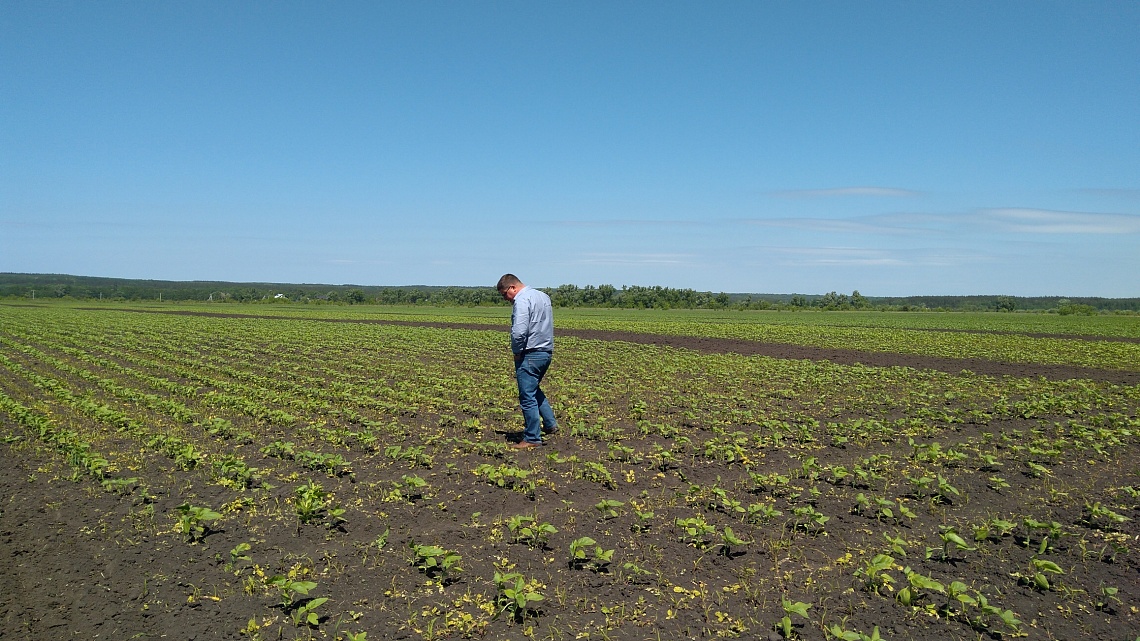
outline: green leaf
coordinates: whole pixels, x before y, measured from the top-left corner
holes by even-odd
[[[309,581],[297,581],[288,584],[287,587],[292,591],[300,594],[307,595],[309,591],[317,587],[317,583]]]
[[[781,601],[785,613],[790,614],[795,613],[805,618],[809,617],[807,612],[811,605],[803,602],[792,602],[786,599]]]

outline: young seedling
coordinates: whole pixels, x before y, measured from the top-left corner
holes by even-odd
[[[131,492],[132,485],[138,482],[138,478],[109,478],[102,481],[102,485],[105,490],[119,495],[124,496]]]
[[[810,505],[793,508],[793,526],[798,529],[802,529],[810,534],[818,534],[824,530],[824,525],[831,518],[818,511]]]
[[[794,614],[806,619],[808,616],[808,610],[812,605],[802,602],[793,602],[783,597],[781,603],[785,616],[781,618],[776,627],[782,634],[785,639],[791,639],[793,634],[794,628],[791,615]]]
[[[1084,506],[1085,512],[1084,521],[1092,527],[1107,530],[1124,523],[1130,520],[1130,519],[1104,506],[1098,501],[1091,504],[1086,501]]]
[[[1000,467],[1001,463],[992,455],[979,452],[978,457],[981,463],[978,471],[992,472],[996,471],[996,468]]]
[[[949,483],[950,482],[941,475],[937,475],[937,485],[938,489],[932,498],[938,501],[947,504],[952,504],[951,495],[956,497],[961,495],[959,490]]]
[[[499,609],[496,616],[508,611],[512,613],[516,622],[522,622],[528,614],[532,612],[531,604],[544,600],[544,595],[537,591],[538,585],[534,582],[529,582],[519,573],[508,573],[504,574],[496,571],[494,577],[494,581],[498,590],[497,602]]]
[[[939,536],[942,541],[942,554],[940,559],[943,563],[951,560],[951,547],[956,551],[961,550],[972,551],[978,549],[969,545],[958,533],[954,527],[948,526],[940,526],[941,531]],[[926,558],[930,558],[929,551]]]
[[[581,475],[584,479],[601,484],[606,487],[612,490],[617,487],[612,475],[606,467],[602,464],[597,462],[588,461],[583,463]]]
[[[666,472],[672,467],[676,468],[679,462],[673,451],[662,447],[655,443],[650,452],[650,456],[658,460],[657,469],[662,472]]]
[[[1053,585],[1051,584],[1047,575],[1052,574],[1065,575],[1064,571],[1055,563],[1045,559],[1035,558],[1030,561],[1030,570],[1031,574],[1025,575],[1018,573],[1013,573],[1012,576],[1019,579],[1022,583],[1027,583],[1039,591],[1048,591],[1052,589]]]
[[[849,472],[845,466],[839,465],[828,467],[829,475],[827,481],[834,485],[839,486],[843,484],[845,480],[851,477],[851,472]]]
[[[1051,546],[1051,542],[1059,540],[1065,534],[1060,523],[1056,521],[1046,522],[1036,521],[1035,519],[1025,518],[1023,523],[1027,531],[1027,536],[1024,543],[1027,547],[1030,544],[1033,533],[1037,531],[1046,531],[1046,534],[1040,542],[1037,555],[1042,555],[1052,550]]]
[[[635,508],[634,510],[635,520],[631,527],[631,531],[639,533],[643,533],[648,532],[650,525],[650,521],[654,518],[655,514],[653,511],[642,511]]]
[[[550,535],[558,532],[557,528],[546,522],[538,523],[534,516],[519,515],[508,518],[508,528],[513,533],[515,541],[527,544],[531,547],[544,548]]]
[[[890,551],[900,557],[906,557],[906,546],[908,542],[903,537],[899,536],[892,537],[889,533],[884,533],[884,539],[887,541]]]
[[[180,532],[187,536],[187,542],[199,542],[209,533],[209,522],[221,518],[220,514],[208,508],[192,506],[188,503],[184,503],[176,508],[180,514],[178,527]]]
[[[234,571],[238,561],[242,561],[251,562],[251,557],[245,554],[251,549],[250,543],[240,543],[229,551],[230,560],[225,567],[225,571]],[[240,569],[235,572],[235,575],[240,574]]]
[[[266,582],[267,585],[277,587],[280,593],[283,612],[289,612],[293,609],[295,596],[299,594],[306,595],[313,589],[317,587],[317,583],[310,581],[300,581],[294,580],[284,575],[275,575]]]
[[[376,548],[378,550],[382,550],[387,546],[388,540],[390,533],[390,528],[386,528],[384,532],[377,537],[372,543],[371,546]]]
[[[934,484],[936,479],[932,477],[923,476],[917,477],[906,476],[907,479],[914,488],[913,493],[914,498],[922,498],[929,494],[931,488]]]
[[[422,499],[427,492],[428,482],[418,475],[402,475],[401,480],[402,487],[400,488],[404,498],[410,502],[414,503],[418,500]]]
[[[899,568],[893,557],[885,554],[878,554],[869,561],[864,562],[863,567],[856,570],[855,575],[863,579],[865,590],[880,594],[879,590],[885,587],[889,589],[895,580],[887,571]]]
[[[1114,610],[1112,602],[1122,605],[1124,603],[1117,596],[1119,588],[1106,586],[1102,582],[1095,604],[1096,610],[1100,611],[1111,612]]]
[[[587,555],[587,551],[590,546],[596,545],[596,541],[589,537],[582,537],[571,542],[569,548],[570,556],[568,566],[572,569],[580,567],[588,560]]]
[[[998,518],[994,518],[989,521],[989,526],[992,528],[999,538],[1010,535],[1016,526],[1016,524],[1010,521]]]
[[[878,626],[874,626],[871,636],[857,631],[847,630],[840,625],[835,624],[827,628],[828,633],[833,637],[841,641],[883,641],[880,635]]]
[[[345,531],[343,526],[348,520],[343,516],[346,512],[345,508],[337,506],[327,508],[326,513],[327,518],[325,524],[330,530],[337,529],[341,531]]]
[[[598,573],[608,572],[608,568],[612,561],[615,549],[606,550],[599,546],[595,546],[593,557],[589,563],[593,572]]]
[[[996,616],[1016,635],[1020,630],[1020,626],[1021,622],[1011,610],[1001,608],[990,604],[986,596],[979,591],[975,591],[975,600],[980,613],[978,617],[968,620],[971,626],[978,630],[988,630],[985,620],[985,616]]]
[[[642,583],[651,573],[650,571],[643,568],[637,564],[632,562],[628,562],[622,565],[623,574],[628,582],[633,583]]]
[[[783,512],[776,509],[773,505],[766,503],[753,503],[748,506],[746,516],[747,520],[752,523],[765,523],[776,517],[782,516]]]
[[[720,554],[730,559],[734,556],[732,548],[744,546],[752,542],[738,538],[733,532],[731,527],[726,526],[721,534],[722,541],[721,545]],[[736,555],[739,556],[743,552],[737,552]]]
[[[320,485],[311,481],[295,489],[294,504],[295,512],[301,524],[307,524],[322,515],[326,507],[327,494]]]
[[[952,615],[951,605],[957,602],[959,610],[963,613],[966,611],[966,607],[976,607],[978,603],[977,600],[968,594],[969,587],[963,583],[958,581],[953,581],[947,586],[946,591],[947,601],[942,611],[948,616]]]
[[[615,549],[605,550],[593,539],[589,537],[582,537],[571,542],[569,550],[570,552],[569,567],[573,569],[587,566],[597,574],[606,571],[612,559]],[[588,557],[587,553],[593,545],[593,557]]]
[[[682,529],[682,535],[681,540],[690,545],[702,549],[708,547],[709,543],[708,537],[716,532],[715,526],[707,523],[703,518],[698,516],[682,519],[676,519],[675,524]]]
[[[898,592],[896,599],[905,606],[917,606],[917,602],[925,596],[927,591],[945,594],[945,585],[923,574],[914,571],[909,567],[905,567],[904,572],[908,580],[909,585]]]
[[[445,584],[452,580],[452,574],[462,571],[459,565],[462,556],[454,552],[446,550],[442,547],[431,545],[420,545],[412,543],[413,556],[411,563],[416,566],[430,578],[436,579]]]
[[[304,604],[298,605],[291,615],[294,625],[298,626],[307,625],[311,627],[315,627],[319,626],[320,617],[315,610],[329,600],[326,596],[307,600]]]
[[[602,521],[618,517],[620,514],[620,510],[624,505],[624,503],[620,501],[609,499],[604,499],[594,506],[596,510],[600,513]]]

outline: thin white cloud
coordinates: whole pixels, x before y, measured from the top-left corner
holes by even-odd
[[[839,247],[759,247],[741,250],[753,258],[759,258],[789,267],[951,267],[959,265],[990,261],[992,257],[977,252],[948,249],[890,249]]]
[[[551,225],[567,227],[664,227],[693,226],[704,224],[699,221],[689,220],[649,220],[627,219],[615,219],[611,220],[571,220],[551,221]]]
[[[915,225],[911,219],[895,220],[885,216],[866,216],[841,219],[815,218],[793,218],[751,219],[739,221],[749,225],[789,228],[816,232],[914,235],[928,230]]]
[[[750,225],[791,228],[817,232],[903,235],[936,235],[957,234],[984,229],[996,232],[1023,234],[1125,234],[1140,233],[1140,215],[1058,211],[1029,208],[993,208],[977,210],[971,213],[952,214],[905,212],[833,219],[823,218],[792,218],[750,219],[739,221]]]
[[[1005,231],[1017,233],[1065,234],[1125,234],[1140,233],[1140,215],[1058,211],[1027,208],[982,209],[977,214],[981,221]]]
[[[744,224],[760,226],[789,228],[815,232],[901,235],[906,236],[940,234],[965,227],[968,223],[964,214],[937,214],[913,212],[901,212],[841,218],[812,218],[790,217],[739,220]]]
[[[905,261],[884,250],[856,248],[828,247],[815,247],[811,248],[769,248],[768,251],[780,257],[785,264],[807,266],[877,266],[904,265]]]
[[[690,254],[655,253],[593,253],[585,255],[574,262],[586,264],[619,265],[677,265],[692,264],[694,255]]]
[[[903,189],[873,186],[854,186],[849,187],[803,190],[787,190],[770,192],[773,196],[785,198],[817,198],[840,197],[907,197],[918,196],[921,192]]]
[[[1129,200],[1140,200],[1140,189],[1114,188],[1087,188],[1075,190],[1079,193],[1093,196],[1119,198]]]

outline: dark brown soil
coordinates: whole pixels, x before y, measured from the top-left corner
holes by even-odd
[[[87,480],[78,483],[54,479],[36,470],[48,462],[26,453],[16,459],[14,450],[4,445],[0,450],[0,488],[3,492],[0,522],[0,638],[13,640],[174,638],[191,640],[229,638],[256,604],[256,600],[225,599],[217,602],[208,598],[187,602],[193,584],[208,589],[211,572],[217,573],[210,549],[171,545],[172,541],[120,530],[134,506],[131,501],[93,488]]]
[[[628,509],[616,519],[574,523],[565,505],[589,506],[616,493],[570,472],[529,496],[484,484],[471,475],[472,461],[448,460],[459,470],[396,468],[380,453],[357,456],[354,476],[321,478],[326,488],[348,503],[365,488],[388,487],[404,472],[424,474],[438,499],[368,504],[354,508],[372,515],[384,510],[391,528],[385,549],[368,547],[385,533],[374,529],[378,519],[351,518],[340,530],[320,526],[255,528],[237,512],[198,543],[188,544],[170,530],[177,506],[185,501],[219,507],[234,495],[211,483],[205,471],[181,472],[157,456],[151,491],[118,496],[85,477],[76,483],[59,477],[64,466],[34,448],[0,442],[0,638],[32,641],[64,639],[240,639],[248,620],[277,616],[279,623],[259,638],[338,638],[341,631],[369,630],[368,639],[422,639],[430,616],[422,614],[426,598],[406,598],[407,611],[376,607],[425,590],[423,576],[408,572],[408,545],[414,541],[460,550],[472,561],[446,596],[487,591],[493,555],[518,563],[533,578],[565,588],[566,601],[552,590],[528,624],[495,623],[494,627],[474,631],[473,638],[516,639],[532,624],[535,638],[575,638],[620,613],[603,611],[602,604],[621,603],[624,623],[604,636],[613,639],[713,638],[731,628],[716,619],[718,597],[748,610],[726,613],[756,620],[740,639],[778,639],[770,625],[782,616],[780,596],[797,593],[814,576],[803,568],[833,565],[872,535],[879,546],[884,532],[914,539],[903,564],[946,583],[966,574],[1003,607],[1017,612],[1030,639],[1096,639],[1128,641],[1140,635],[1140,560],[1134,550],[1118,555],[1078,551],[1073,536],[1054,542],[1066,571],[1060,585],[1119,587],[1121,602],[1097,611],[1088,592],[1038,591],[1009,577],[1009,568],[1028,568],[1042,540],[1020,525],[1012,535],[993,538],[943,560],[924,558],[922,547],[937,544],[900,522],[890,524],[853,510],[853,495],[878,488],[820,481],[824,492],[813,505],[832,518],[825,532],[811,532],[788,520],[800,480],[782,491],[756,492],[752,500],[771,501],[787,515],[764,525],[744,525],[734,516],[685,497],[696,487],[716,487],[729,464],[688,457],[661,472],[650,462],[625,467],[638,478],[622,487],[624,501],[637,494],[678,497],[674,506],[661,508],[645,536],[629,537],[634,520]],[[824,349],[749,341],[561,329],[561,336],[660,345],[701,351],[959,372],[964,369],[995,376],[1078,378],[1136,384],[1138,373]],[[1039,480],[1014,470],[1012,457],[1003,472],[1012,486],[1000,492],[988,487],[990,473],[971,464],[941,469],[962,495],[932,509],[975,521],[1029,514],[1098,536],[1105,532],[1082,526],[1081,505],[1046,495]],[[897,606],[891,595],[865,595],[858,590],[850,568],[844,574],[851,584],[815,586],[830,602],[812,605],[836,608],[827,619],[866,632],[879,625],[884,639],[1009,639]],[[248,562],[225,570],[230,550],[243,541],[255,544],[255,562],[276,572],[295,564],[311,568],[340,613],[360,610],[359,621],[323,620],[319,631],[286,624],[289,612],[260,591],[245,595],[241,584],[255,572]],[[1140,449],[1130,442],[1109,463],[1068,456],[1050,468],[1057,495],[1100,496],[1116,485],[1140,483],[1135,465]],[[660,574],[632,578],[618,569],[598,573],[567,567],[564,554],[572,537],[586,534]],[[695,550],[677,538],[673,520],[695,514],[737,528],[737,535],[753,542],[733,556]],[[560,528],[546,549],[487,538],[495,517],[530,513]],[[540,450],[517,453],[510,461],[554,467],[548,453],[599,461],[597,445],[561,434]],[[903,462],[911,449],[905,442],[819,446],[831,463],[850,466],[871,453],[890,453]],[[651,590],[677,598],[677,612],[638,612],[639,597],[661,604]],[[757,470],[787,470],[799,464],[787,451],[770,450]],[[1132,505],[1117,533],[1134,545],[1140,536],[1140,509]],[[947,446],[980,436],[981,426],[966,423],[945,436]],[[985,426],[986,432],[1033,430],[1037,421],[1014,419]],[[264,491],[286,506],[295,488],[289,482]],[[823,631],[797,622],[796,638],[824,641]],[[498,325],[398,323],[462,329],[505,329]],[[519,435],[487,431],[474,439],[513,440]],[[437,423],[423,417],[425,434]]]

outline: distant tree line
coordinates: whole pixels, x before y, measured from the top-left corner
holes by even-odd
[[[493,287],[329,285],[140,280],[47,274],[0,273],[0,299],[93,299],[135,301],[174,301],[266,303],[431,305],[436,306],[479,306],[508,305]],[[906,311],[1046,311],[1064,314],[1092,314],[1106,312],[1140,312],[1140,298],[1056,297],[1020,297],[1000,295],[881,297],[863,296],[858,290],[845,294],[833,291],[821,295],[716,293],[658,286],[566,285],[544,289],[557,307],[577,307],[671,309],[847,310]]]

